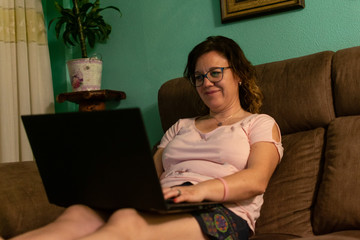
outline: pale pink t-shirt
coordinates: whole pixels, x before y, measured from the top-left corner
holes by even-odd
[[[276,142],[272,137],[272,131],[275,121],[272,117],[264,114],[253,114],[248,117],[231,125],[227,125],[221,126],[208,133],[203,133],[195,127],[195,118],[181,119],[174,124],[165,134],[160,143],[159,148],[164,148],[162,159],[164,171],[161,177],[161,183],[163,187],[170,187],[188,181],[194,184],[207,180],[226,176],[242,170],[246,168],[251,145],[257,142],[272,142],[276,147],[281,160],[284,151],[280,142]],[[263,195],[259,195],[247,200],[224,204],[225,206],[248,222],[250,228],[254,231],[256,221],[260,214],[260,209],[263,202]]]

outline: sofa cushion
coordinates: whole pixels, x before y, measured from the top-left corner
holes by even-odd
[[[327,134],[327,142],[325,156],[323,179],[320,185],[317,200],[314,211],[314,232],[318,234],[323,234],[341,230],[360,229],[360,205],[359,203],[360,189],[360,116],[352,116],[348,117],[343,117],[335,119],[329,126]]]
[[[335,53],[333,60],[333,65],[332,69],[334,82],[334,102],[336,114],[337,116],[360,115],[360,93],[359,95],[360,89],[360,46],[351,48],[340,50]]]
[[[311,208],[313,204],[314,193],[317,185],[323,146],[325,129],[321,128],[316,129],[283,136],[284,156],[273,175],[264,196],[264,204],[261,210],[260,217],[256,224],[256,234],[274,233],[283,234],[289,234],[301,236],[312,236],[311,217]]]
[[[335,116],[333,104],[331,84],[331,65],[333,53],[328,51],[297,58],[264,64],[256,66],[259,81],[259,85],[264,95],[264,103],[261,112],[266,113],[275,118],[280,127],[283,134],[286,134],[314,129],[318,127],[326,127]]]
[[[9,238],[24,232],[43,226],[56,218],[64,209],[50,204],[49,204],[35,162],[19,162],[15,163],[0,163],[0,236],[7,238]]]

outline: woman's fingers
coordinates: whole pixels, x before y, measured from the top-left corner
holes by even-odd
[[[183,187],[179,187],[165,188],[163,190],[164,198],[167,199],[173,199],[175,203],[184,202],[200,202],[204,200],[199,191],[196,191],[196,187],[194,186],[181,186]]]
[[[166,199],[175,198],[181,196],[182,192],[180,188],[181,187],[175,187],[171,188],[164,188],[163,190],[164,198]]]

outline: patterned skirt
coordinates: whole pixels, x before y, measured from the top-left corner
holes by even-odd
[[[248,240],[250,233],[250,229],[246,221],[225,207],[221,205],[214,208],[205,210],[197,211],[191,213],[195,218],[199,224],[201,228],[203,233],[211,240]]]

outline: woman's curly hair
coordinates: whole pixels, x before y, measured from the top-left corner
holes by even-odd
[[[239,86],[239,97],[241,106],[243,109],[252,113],[259,113],[262,103],[263,96],[256,82],[256,74],[254,66],[248,61],[239,45],[231,39],[221,36],[211,36],[193,48],[193,49],[188,56],[188,61],[183,75],[189,80],[194,77],[195,69],[197,61],[203,54],[213,51],[216,51],[227,59],[231,68],[233,73],[239,77],[241,81],[241,86]]]

